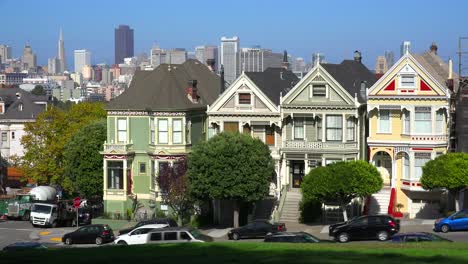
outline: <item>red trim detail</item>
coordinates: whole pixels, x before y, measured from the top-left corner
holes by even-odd
[[[404,185],[410,185],[410,182],[404,181],[401,183]]]
[[[401,90],[401,92],[408,92],[408,90]]]
[[[420,80],[420,90],[423,91],[432,91],[432,89],[422,80]]]
[[[412,148],[412,150],[426,151],[430,151],[434,149],[432,148]]]
[[[422,184],[421,183],[417,183],[416,186],[422,186]]]
[[[395,188],[392,188],[391,191],[390,197],[390,201],[388,207],[388,214],[391,215],[393,214],[395,205],[396,196],[396,192]]]
[[[383,90],[385,91],[395,91],[395,81],[394,79],[391,83],[390,81],[390,84],[386,86],[387,87]]]

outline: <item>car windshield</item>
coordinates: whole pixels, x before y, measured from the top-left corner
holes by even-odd
[[[30,199],[30,195],[18,195],[17,197],[16,195],[16,200],[22,202],[28,202],[32,199]]]
[[[306,241],[314,242],[318,242],[319,240],[319,239],[307,233],[301,233],[301,234]]]
[[[49,214],[51,212],[52,206],[36,204],[35,203],[32,209],[32,212],[39,213]]]
[[[430,236],[434,239],[432,240],[441,241],[448,241],[447,239],[434,234],[430,234]]]
[[[203,234],[198,230],[194,229],[189,231],[192,236],[196,239],[201,240],[207,242],[213,241],[211,240],[213,239],[209,236]]]

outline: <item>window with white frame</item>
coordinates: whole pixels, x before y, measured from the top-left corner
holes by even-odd
[[[172,142],[175,144],[182,144],[182,119],[173,119],[173,127],[172,136],[173,134]]]
[[[401,178],[408,179],[409,179],[410,172],[409,157],[407,154],[404,154],[403,157],[403,177]]]
[[[327,115],[326,118],[326,140],[329,141],[341,141],[342,139],[342,132],[343,120],[341,115]]]
[[[154,118],[150,118],[150,143],[153,144],[155,143],[155,125]]]
[[[249,93],[239,93],[238,96],[238,104],[241,105],[251,105],[251,94]]]
[[[430,134],[432,131],[432,127],[431,108],[429,107],[416,107],[415,110],[415,116],[414,125],[415,125],[414,129],[415,133],[420,134]]]
[[[355,122],[354,118],[351,117],[347,119],[347,141],[355,141]]]
[[[416,76],[412,75],[404,74],[406,75],[401,75],[400,78],[401,87],[408,88],[414,88],[415,86],[415,77]]]
[[[166,119],[158,119],[158,143],[161,144],[167,144],[168,142],[168,120]]]
[[[315,97],[325,97],[326,95],[326,85],[322,84],[324,85],[312,85],[312,96]]]
[[[404,110],[403,115],[403,134],[409,134],[410,132],[410,112],[406,110]]]
[[[318,117],[316,120],[317,132],[317,141],[322,141],[322,118]]]
[[[420,181],[419,180],[421,177],[423,172],[422,169],[425,164],[429,161],[431,157],[431,153],[415,153],[415,158],[414,173],[414,177],[411,179],[414,180]]]
[[[124,172],[123,167],[123,161],[107,161],[107,188],[110,189],[122,189],[124,188],[123,183]]]
[[[294,118],[294,139],[300,139],[300,140],[304,139],[304,118]]]
[[[125,119],[117,119],[117,141],[120,142],[126,142],[127,138],[127,120]]]
[[[379,123],[378,132],[381,133],[390,133],[391,131],[391,125],[390,110],[385,110],[383,109],[379,111],[379,120],[378,118]]]
[[[445,110],[441,109],[436,112],[436,133],[439,134],[444,134],[445,123],[444,120],[445,118],[444,111]]]

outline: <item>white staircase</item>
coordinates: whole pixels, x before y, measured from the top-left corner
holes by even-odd
[[[391,187],[387,186],[384,186],[379,192],[372,195],[371,198],[369,206],[369,215],[382,214],[387,214],[388,212],[388,208],[390,200],[391,191]]]
[[[293,188],[286,193],[286,197],[282,210],[280,218],[280,222],[294,222],[298,223],[299,221],[300,213],[299,209],[299,205],[302,199],[302,195],[300,191],[300,189]]]

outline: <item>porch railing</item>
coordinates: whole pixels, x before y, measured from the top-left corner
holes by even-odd
[[[340,142],[313,142],[294,140],[287,140],[289,141],[285,141],[285,148],[309,149],[339,149],[337,150],[344,149],[356,149],[359,147],[358,146],[357,142],[344,143]]]

